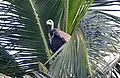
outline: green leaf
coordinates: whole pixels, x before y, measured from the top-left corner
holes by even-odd
[[[90,68],[88,64],[89,63],[88,54],[86,48],[86,44],[82,35],[81,31],[78,29],[76,29],[73,34],[71,40],[67,43],[66,44],[66,45],[62,52],[60,53],[51,66],[50,70],[49,71],[50,75],[54,76],[52,77],[55,78],[63,78],[67,77],[67,78],[71,77],[76,78],[87,78],[87,77],[90,73]]]
[[[14,58],[13,60],[13,56],[8,54],[8,51],[4,51],[6,50],[4,48],[0,46],[0,72],[8,76],[12,76],[15,75],[20,77],[24,74],[26,73],[23,73],[24,71],[25,70],[19,67],[17,62],[16,62]],[[13,74],[13,72],[14,72],[14,73]]]
[[[108,77],[106,76],[112,77],[115,75],[111,74],[110,73],[110,72],[114,73],[113,72],[115,65],[119,62],[120,55],[119,57],[119,45],[120,47],[119,42],[120,44],[119,38],[120,40],[119,31],[120,30],[119,27],[120,17],[115,16],[108,13],[105,13],[100,10],[100,11],[96,9],[92,9],[94,10],[89,10],[88,14],[85,16],[81,22],[80,28],[84,34],[84,38],[85,38],[87,44],[87,48],[90,61],[92,68],[93,76],[92,76],[93,78],[96,77],[100,78],[101,77]],[[118,71],[117,74],[119,73]]]
[[[11,4],[4,3],[0,3],[1,5],[0,7],[2,8],[1,11],[4,14],[0,14],[1,17],[2,15],[2,18],[0,18],[1,23],[0,24],[1,29],[0,30],[0,39],[1,43],[0,45],[5,48],[3,49],[6,51],[10,54],[10,53],[13,53],[13,54],[11,54],[15,57],[11,58],[11,60],[13,59],[18,67],[19,68],[21,68],[19,75],[21,72],[25,74],[26,72],[34,70],[39,70],[39,64],[40,62],[44,63],[47,59],[47,54],[48,50],[47,41],[45,37],[46,35],[44,33],[42,28],[41,27],[40,21],[38,20],[39,18],[34,10],[33,11],[34,7],[33,8],[32,3],[30,4],[30,2],[25,0],[23,1],[15,0],[15,3]],[[17,69],[14,67],[14,70],[16,71],[12,71],[10,74],[12,73],[12,75],[17,72]],[[21,77],[23,75],[22,73]],[[6,71],[8,70],[3,70]],[[12,65],[14,66],[14,64]],[[12,66],[11,68],[13,68]],[[13,52],[16,52],[14,53]]]
[[[65,15],[66,19],[66,32],[70,34],[72,34],[72,33],[77,26],[78,26],[80,19],[84,18],[83,17],[86,13],[91,4],[92,4],[93,0],[64,0],[67,2],[65,2],[66,16]]]

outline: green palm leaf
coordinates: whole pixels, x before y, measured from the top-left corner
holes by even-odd
[[[20,76],[26,73],[22,73],[24,72],[24,69],[18,66],[17,62],[13,59],[13,56],[9,55],[7,50],[6,52],[3,47],[0,46],[0,72],[9,76],[14,76],[12,75]],[[5,72],[5,70],[6,70],[6,71]],[[13,73],[14,72],[16,73]]]
[[[82,32],[78,29],[77,29],[72,36],[71,40],[67,43],[66,44],[65,48],[64,49],[55,60],[51,67],[49,72],[51,76],[52,74],[53,78],[62,78],[60,77],[64,78],[67,77],[67,78],[71,77],[78,78],[87,78],[87,77],[90,73],[90,69],[88,65],[89,61],[88,63],[88,57],[85,44],[84,39],[82,35]]]
[[[100,10],[92,9],[94,10],[90,10],[87,15],[82,21],[80,27],[81,30],[82,28],[82,33],[84,33],[84,38],[85,38],[87,42],[87,46],[91,65],[92,67],[91,71],[92,71],[93,78],[97,77],[99,78],[104,77],[114,77],[118,71],[119,74],[119,67],[118,62],[120,57],[119,54],[119,38],[120,38],[118,34],[119,34],[119,26],[118,25],[120,21],[120,18],[110,14],[101,12],[106,10]],[[67,50],[62,52],[64,52],[69,53],[67,57],[67,54],[63,53],[61,53],[53,63],[53,66],[51,67],[50,74],[54,76],[52,77],[58,77],[58,78],[62,75],[63,77],[66,76],[66,71],[67,72],[68,72],[70,71],[66,69],[70,69],[66,67],[69,66],[68,61],[66,61],[70,56],[71,52],[70,54],[69,52],[71,51],[66,51],[72,48],[67,48]],[[71,57],[72,60],[74,56],[73,54],[73,57]],[[104,59],[107,57],[108,57],[108,59]],[[67,76],[69,76],[70,74],[70,73],[68,74]],[[114,71],[113,73],[112,71],[113,69]],[[71,74],[71,76],[73,76],[73,74]],[[108,10],[105,11],[109,11],[109,8]],[[115,22],[114,23],[114,24],[111,23]],[[115,77],[120,77],[118,76],[117,76]],[[68,46],[67,43],[66,45]],[[77,66],[76,69],[77,71]],[[113,68],[116,67],[115,69]],[[109,1],[108,3],[110,3]],[[116,30],[117,28],[118,30]],[[71,45],[73,45],[72,43]],[[61,57],[62,55],[62,59]],[[114,73],[114,76],[113,74]],[[57,74],[59,75],[56,75]]]
[[[72,34],[73,30],[78,26],[80,19],[82,19],[82,18],[85,14],[90,6],[93,0],[74,0],[70,1],[66,0],[66,4],[65,7],[67,12],[66,13],[66,27],[65,25],[66,29],[66,32],[70,34]]]
[[[27,4],[25,7],[22,5],[22,1],[20,5],[19,6],[15,6],[15,5],[1,3],[1,11],[5,13],[4,14],[0,14],[2,17],[0,19],[2,22],[0,23],[1,29],[1,46],[5,48],[3,49],[9,53],[17,52],[12,55],[13,57],[14,55],[13,60],[17,62],[17,63],[18,64],[14,63],[19,67],[23,69],[19,72],[25,73],[34,70],[39,70],[39,62],[40,62],[44,63],[47,59],[47,43],[44,43],[45,42],[44,39],[45,38],[43,33],[42,30],[39,29],[40,24],[37,24],[36,17],[35,19],[35,14],[33,12],[31,7],[31,11],[26,9],[30,9],[29,5],[28,2],[29,1],[24,2]],[[15,70],[16,70],[11,73],[16,73],[17,69]],[[41,34],[42,32],[42,36]],[[46,44],[46,47],[45,45]]]
[[[119,67],[118,62],[120,57],[119,54],[119,29],[120,17],[115,16],[108,13],[102,12],[105,11],[109,11],[109,9],[104,10],[103,8],[103,10],[99,9],[101,10],[95,9],[90,9],[88,13],[85,17],[81,22],[81,24],[80,28],[81,28],[87,43],[88,53],[92,67],[94,70],[91,71],[95,72],[93,78],[96,77],[100,78],[101,77],[113,77],[116,75],[116,78],[118,74],[119,72],[118,70]],[[111,71],[115,69],[113,68],[116,67],[116,63],[117,65],[117,69],[115,68],[118,71],[118,73],[116,72],[114,72]],[[97,4],[96,5],[91,7],[95,7],[98,5],[102,7],[103,5],[102,6],[103,3],[100,4],[102,5]],[[106,6],[109,6],[110,2],[106,2]],[[114,3],[113,5],[118,5]],[[114,73],[114,75],[112,74]],[[117,74],[117,75],[115,74],[117,73]]]

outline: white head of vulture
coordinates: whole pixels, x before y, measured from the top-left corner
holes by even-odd
[[[50,26],[51,26],[51,30],[55,29],[54,28],[54,22],[50,19],[46,21],[46,24]]]

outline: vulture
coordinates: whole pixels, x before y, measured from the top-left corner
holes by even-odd
[[[54,22],[50,19],[46,21],[46,23],[50,28],[49,32],[48,33],[49,39],[48,43],[49,47],[52,51],[54,53],[64,44],[68,41],[69,41],[71,36],[63,31],[57,28],[54,28]]]

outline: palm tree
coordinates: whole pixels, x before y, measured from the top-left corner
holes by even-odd
[[[120,20],[120,18],[103,12],[103,10],[89,9],[89,12],[88,10],[89,6],[91,5],[93,1],[91,0],[35,0],[5,0],[11,3],[6,3],[0,2],[1,6],[0,7],[1,11],[0,16],[2,16],[0,19],[0,42],[1,40],[0,47],[0,52],[4,54],[0,54],[0,59],[1,65],[0,72],[9,76],[14,77],[21,77],[25,75],[26,74],[30,75],[34,77],[41,77],[41,78],[45,76],[49,78],[66,78],[64,77],[71,78],[83,78],[92,77],[92,78],[96,77],[101,78],[112,77],[116,76],[117,77],[116,73],[118,72],[119,74],[119,63],[118,65],[119,59],[119,30],[115,30],[112,28],[116,27],[120,28],[117,24],[119,24]],[[45,23],[48,19],[52,19],[55,23],[55,27],[58,28],[71,35],[71,39],[70,41],[66,43],[64,48],[60,54],[54,57],[55,59],[50,60],[50,61],[49,65],[48,62],[46,65],[46,61],[49,60],[52,55],[51,51],[49,49],[47,44],[48,40],[47,30],[48,28]],[[110,1],[102,3],[101,2],[96,0],[92,6],[90,7],[103,6],[108,6],[112,3],[118,1]],[[106,62],[105,57],[109,57],[112,56],[112,63],[111,60]],[[115,22],[116,24],[112,24],[109,22]],[[86,14],[85,18],[82,17]],[[9,54],[12,52],[14,54]],[[86,13],[87,11],[88,11],[87,15]],[[114,73],[114,75],[112,74],[110,73]]]

